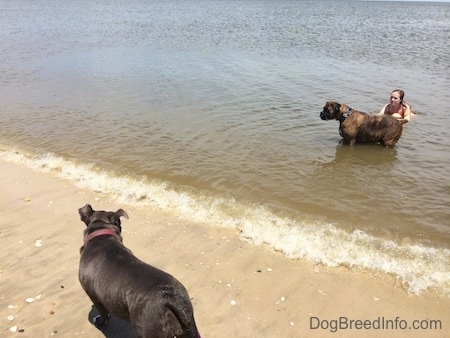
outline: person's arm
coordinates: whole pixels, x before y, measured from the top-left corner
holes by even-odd
[[[411,117],[411,109],[409,105],[405,103],[404,106],[404,112],[403,119],[407,121],[409,121]]]
[[[389,103],[384,106],[383,107],[378,114],[379,115],[383,115],[385,112],[386,107],[390,104]]]

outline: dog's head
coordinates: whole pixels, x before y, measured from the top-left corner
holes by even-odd
[[[124,217],[127,219],[129,218],[126,212],[122,209],[120,209],[115,212],[98,211],[94,211],[91,206],[91,205],[87,204],[78,210],[81,219],[86,225],[88,227],[96,222],[111,225],[118,229],[118,233],[121,233],[121,224],[120,217]]]
[[[328,101],[323,108],[323,109],[320,113],[320,118],[323,120],[329,120],[334,119],[338,120],[341,116],[347,112],[348,112],[349,108],[347,105],[338,103],[333,101]]]

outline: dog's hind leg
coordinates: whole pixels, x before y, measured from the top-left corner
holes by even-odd
[[[142,313],[134,314],[130,314],[130,322],[135,334],[139,338],[152,338],[156,337],[161,338],[165,338],[184,337],[182,334],[183,330],[178,320],[170,310],[162,308],[155,308],[152,304],[150,308],[144,309]]]
[[[139,338],[151,338],[155,337],[162,338],[172,338],[175,336],[166,331],[163,324],[159,318],[146,318],[142,318],[139,320],[133,320],[133,318],[130,318],[131,325],[133,328],[134,334]]]
[[[103,304],[91,298],[92,302],[93,301],[95,308],[99,311],[97,312],[101,313],[93,318],[93,323],[96,327],[100,328],[103,327],[108,324],[110,317],[110,315],[107,310],[103,305]]]

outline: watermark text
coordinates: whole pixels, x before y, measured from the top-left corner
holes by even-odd
[[[327,330],[334,333],[340,330],[443,330],[442,320],[427,319],[409,321],[398,317],[392,319],[388,319],[384,317],[378,317],[372,320],[366,319],[365,320],[359,319],[352,319],[343,316],[335,319],[328,320],[326,319],[321,319],[317,317],[310,317],[309,322],[309,328],[312,330]]]

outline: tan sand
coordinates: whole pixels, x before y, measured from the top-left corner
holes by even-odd
[[[429,291],[418,296],[409,294],[393,277],[367,272],[348,271],[344,268],[329,268],[299,260],[291,260],[265,246],[255,246],[240,240],[238,232],[205,224],[193,224],[155,210],[119,205],[107,195],[78,190],[71,182],[0,160],[2,193],[0,197],[1,207],[0,230],[1,245],[0,282],[0,337],[75,337],[126,337],[129,326],[113,319],[103,333],[89,323],[91,303],[78,282],[78,262],[84,224],[79,220],[77,209],[88,202],[96,209],[110,210],[125,209],[131,218],[122,222],[124,242],[140,258],[174,275],[186,286],[192,299],[197,323],[203,337],[404,337],[444,337],[450,334],[450,310],[449,299]],[[334,321],[345,316],[348,327],[351,320],[376,320],[383,316],[390,329],[373,329],[343,328],[332,334]],[[442,328],[425,330],[393,329],[395,325],[412,325],[414,320],[439,320]],[[328,321],[329,329],[310,329],[310,320],[315,327],[317,320],[312,317]],[[14,325],[18,332],[9,331]]]

